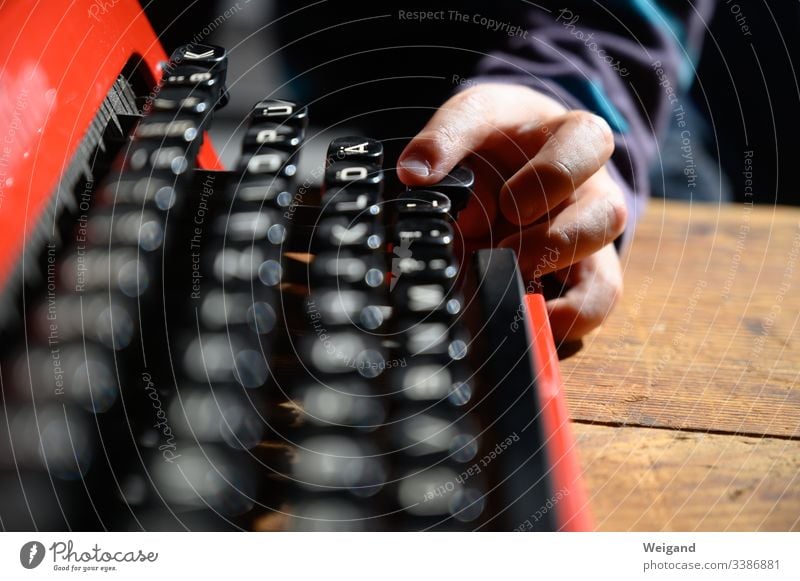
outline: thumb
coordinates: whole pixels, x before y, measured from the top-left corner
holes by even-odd
[[[405,148],[398,161],[398,178],[407,185],[416,186],[432,184],[440,180],[448,173],[464,158],[479,148],[496,129],[494,126],[496,105],[491,98],[492,85],[482,85],[463,92],[453,97],[440,107],[426,125]]]

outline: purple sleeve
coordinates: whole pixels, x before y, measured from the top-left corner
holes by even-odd
[[[690,86],[704,33],[713,8],[712,0],[657,2],[650,0],[611,0],[605,3],[565,1],[553,6],[531,5],[520,17],[525,23],[515,36],[509,38],[504,48],[487,54],[480,60],[474,82],[505,82],[526,85],[554,97],[566,107],[586,109],[605,117],[614,131],[616,148],[608,169],[625,191],[630,217],[629,226],[618,243],[623,244],[629,240],[636,220],[641,214],[649,192],[648,169],[658,153],[657,143],[680,104],[680,97]]]

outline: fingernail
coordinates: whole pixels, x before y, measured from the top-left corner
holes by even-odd
[[[419,177],[428,177],[431,173],[431,168],[427,161],[414,156],[410,156],[399,161],[399,166],[403,169]]]

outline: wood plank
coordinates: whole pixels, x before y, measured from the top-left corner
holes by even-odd
[[[572,417],[581,420],[800,438],[800,358],[796,352],[800,342],[800,209],[784,207],[721,206],[653,201],[624,259],[626,289],[624,299],[602,328],[586,338],[580,353],[562,361],[562,372]]]
[[[646,428],[616,428],[573,423],[597,529],[605,531],[696,531],[779,531],[800,530],[800,441],[705,434]]]

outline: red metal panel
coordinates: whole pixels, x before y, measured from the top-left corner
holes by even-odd
[[[553,505],[560,531],[590,531],[595,528],[589,508],[588,497],[583,483],[562,386],[559,364],[544,299],[541,294],[527,294],[526,298],[529,330],[533,343],[532,355],[537,375],[537,391],[543,428],[546,441],[545,448],[547,453],[553,492]]]

